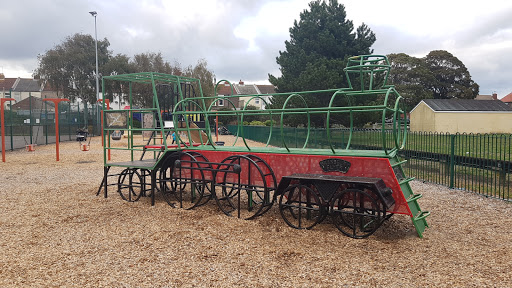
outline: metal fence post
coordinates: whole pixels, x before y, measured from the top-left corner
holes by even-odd
[[[12,108],[12,101],[9,101],[9,111],[10,129],[10,137],[11,151],[15,150],[14,149],[13,140],[13,122],[12,117],[13,113]],[[9,95],[12,95],[12,87],[9,91]]]
[[[454,164],[455,156],[455,143],[456,135],[452,134],[450,136],[451,147],[450,156],[450,183],[449,188],[453,189],[454,187],[455,169],[454,170],[455,162]]]

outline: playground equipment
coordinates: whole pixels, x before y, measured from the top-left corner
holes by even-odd
[[[364,55],[350,58],[344,71],[349,84],[347,88],[275,94],[287,96],[282,107],[263,110],[247,109],[256,100],[267,102],[267,95],[243,95],[245,101],[241,108],[236,106],[240,96],[203,96],[199,79],[155,73],[139,73],[102,77],[103,90],[114,81],[128,82],[127,91],[130,106],[141,105],[137,112],[153,114],[154,126],[149,128],[134,128],[133,109],[105,111],[104,133],[122,129],[128,134],[126,147],[110,147],[110,137],[104,139],[104,177],[97,194],[103,190],[105,198],[109,186],[114,186],[123,199],[131,202],[139,200],[141,196],[150,196],[153,206],[158,192],[170,206],[192,210],[213,200],[225,215],[248,219],[264,215],[276,202],[284,222],[296,229],[311,229],[328,217],[343,234],[355,238],[368,237],[394,214],[409,215],[420,238],[427,226],[426,218],[431,213],[421,210],[418,201],[423,195],[413,193],[409,183],[413,178],[406,177],[402,167],[405,162],[399,159],[397,153],[406,143],[407,118],[402,98],[394,87],[386,84],[390,66],[386,57],[378,55]],[[382,147],[378,150],[358,150],[351,147],[355,116],[377,115],[382,122]],[[244,137],[243,120],[252,115],[268,117],[272,123],[279,123],[280,133],[270,132],[266,147],[251,147]],[[234,116],[238,125],[234,138],[243,146],[218,145],[212,140],[211,125],[217,117]],[[291,148],[289,137],[284,134],[283,124],[289,116],[298,116],[305,120],[308,134],[301,148]],[[310,149],[308,139],[313,115],[323,117],[327,130],[328,149]],[[342,147],[335,132],[329,128],[338,116],[346,117],[350,122],[348,139]],[[326,107],[308,107],[304,98],[305,94],[331,97]],[[108,149],[125,150],[126,161],[118,162],[107,161],[106,153]],[[148,131],[153,135],[144,144],[136,143],[134,135]],[[173,128],[165,127],[162,111],[172,111]],[[165,85],[172,91],[165,95],[157,94],[157,85]],[[216,110],[219,101],[230,104],[233,110]],[[272,147],[268,145],[273,136],[281,139],[281,147]],[[386,119],[391,119],[393,128],[391,134],[384,128]],[[176,133],[176,144],[169,145],[169,135]],[[358,105],[362,96],[374,105]],[[144,86],[151,86],[152,96],[145,94]],[[169,106],[161,107],[161,103],[173,103]],[[219,83],[230,83],[222,79]]]
[[[87,142],[87,138],[89,134],[87,128],[78,128],[76,132],[76,141],[78,141],[80,146],[80,150],[83,151],[89,151],[91,138],[90,137],[88,142]],[[86,143],[83,144],[82,142],[86,142]]]

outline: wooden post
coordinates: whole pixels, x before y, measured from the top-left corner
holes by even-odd
[[[7,101],[15,101],[15,99],[11,98],[2,98],[0,101],[1,106],[0,109],[1,132],[2,152],[2,162],[5,162],[5,130],[4,111],[4,103]]]
[[[63,98],[64,99],[54,98],[45,98],[47,99],[43,99],[43,101],[50,101],[54,103],[55,107],[55,122],[56,128],[55,126],[56,140],[56,161],[59,161],[59,143],[60,139],[59,132],[59,117],[58,107],[59,103],[65,101],[69,102],[71,100],[67,99]]]

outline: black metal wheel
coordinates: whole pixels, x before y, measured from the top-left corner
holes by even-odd
[[[145,169],[140,169],[140,174],[142,182],[141,185],[142,189],[141,191],[142,197],[150,197],[152,196],[151,183],[151,170]],[[155,190],[157,191],[160,189],[157,187],[155,187]]]
[[[172,155],[165,161],[160,170],[159,180],[160,184],[160,189],[163,196],[167,203],[173,207],[177,206],[186,209],[191,209],[206,203],[211,199],[212,195],[211,190],[212,172],[204,169],[212,169],[211,165],[208,161],[205,156],[197,152],[181,152],[175,155]],[[175,164],[178,159],[180,166],[177,168]]]
[[[172,178],[174,166],[175,161],[179,159],[181,152],[176,152],[171,154],[163,161],[162,165],[159,170],[158,181],[158,185],[159,189],[167,203],[173,207],[175,198],[174,200],[172,193],[177,189],[171,185],[175,185],[175,182],[170,181]],[[185,188],[184,183],[182,188],[181,186],[181,190]]]
[[[117,186],[118,188],[118,192],[123,200],[130,202],[134,202],[139,200],[142,194],[142,179],[140,174],[136,168],[125,168],[120,174],[118,178],[118,182]]]
[[[284,221],[290,226],[296,229],[311,229],[317,224],[324,220],[328,210],[325,203],[321,199],[317,191],[306,185],[300,184],[288,186],[280,196],[279,201],[279,207],[280,213]]]
[[[273,204],[274,199],[273,194],[277,185],[274,173],[268,164],[259,157],[252,155],[233,155],[223,160],[217,169],[218,170],[217,179],[221,179],[219,183],[216,183],[216,201],[218,206],[226,215],[246,219],[252,219],[263,214],[269,210]],[[233,171],[235,163],[241,169],[240,173]]]
[[[347,189],[334,196],[331,202],[331,215],[334,225],[344,234],[353,238],[364,238],[369,236],[375,232],[386,218],[386,211],[382,202],[375,194],[368,190],[352,189]]]

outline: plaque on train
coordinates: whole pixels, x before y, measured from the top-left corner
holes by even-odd
[[[320,161],[319,164],[320,166],[324,172],[338,172],[347,173],[351,165],[351,163],[342,159],[334,158],[330,158]]]

